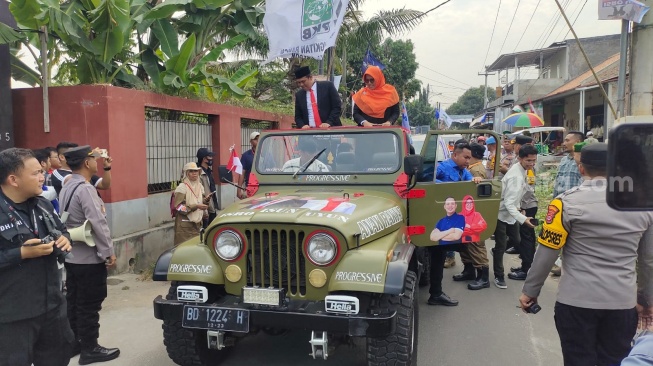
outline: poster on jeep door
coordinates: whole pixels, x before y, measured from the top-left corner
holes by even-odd
[[[458,204],[454,197],[450,197],[446,198],[443,204],[445,215],[438,219],[430,235],[430,240],[438,242],[441,245],[446,245],[462,243],[479,242],[481,239],[481,233],[487,229],[487,223],[480,212],[476,212],[474,198],[470,195],[466,195],[461,201],[461,207],[459,212],[457,212]]]

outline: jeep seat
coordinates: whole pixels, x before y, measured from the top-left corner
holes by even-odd
[[[355,171],[355,154],[352,152],[339,152],[336,157],[335,161],[336,167],[336,171],[340,171],[349,172]]]
[[[388,169],[397,167],[398,161],[397,154],[393,152],[378,152],[373,155],[372,162],[372,167],[375,168],[388,168]]]

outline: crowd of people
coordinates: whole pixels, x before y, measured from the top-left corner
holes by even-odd
[[[0,365],[68,365],[70,358],[79,354],[81,365],[112,360],[119,356],[120,349],[103,347],[99,343],[99,313],[107,293],[107,269],[115,265],[116,259],[103,200],[97,191],[111,187],[111,169],[113,161],[106,151],[63,141],[55,148],[50,147],[34,151],[20,148],[11,148],[0,152],[0,270],[3,279],[0,291],[5,299],[13,300],[0,303]],[[92,238],[72,240],[69,231],[87,224],[92,227]],[[62,273],[61,266],[65,266],[65,288],[62,289]],[[98,177],[100,161],[104,172]]]
[[[442,290],[444,269],[453,265],[455,253],[459,251],[464,271],[453,276],[454,282],[467,282],[467,288],[474,291],[490,288],[492,283],[500,290],[509,287],[505,279],[524,282],[519,303],[525,312],[533,311],[542,287],[555,262],[561,260],[562,272],[555,310],[555,322],[560,338],[565,365],[606,365],[619,364],[638,365],[637,360],[650,356],[651,335],[641,337],[636,344],[643,349],[627,359],[635,329],[652,327],[653,304],[653,212],[617,212],[608,207],[605,199],[607,146],[580,132],[570,131],[564,138],[565,153],[555,178],[553,196],[540,231],[536,217],[539,203],[535,194],[537,150],[531,137],[504,132],[500,142],[493,137],[477,136],[473,141],[459,140],[453,144],[451,158],[438,164],[432,181],[439,183],[468,181],[478,184],[493,178],[503,181],[492,252],[492,282],[487,245],[480,235],[489,225],[475,207],[473,195],[463,196],[459,214],[454,196],[444,200],[445,217],[438,221],[429,238],[438,244],[430,247],[430,305],[455,306],[459,304]],[[116,259],[103,201],[98,191],[110,188],[112,160],[106,151],[63,141],[57,147],[34,150],[14,148],[0,152],[0,269],[4,280],[0,284],[0,293],[14,301],[0,305],[0,365],[67,365],[72,356],[79,354],[81,365],[116,359],[121,350],[99,346],[99,313],[107,292],[107,269],[115,265]],[[215,218],[220,207],[212,168],[214,153],[205,147],[197,150],[197,161],[184,164],[181,179],[171,198],[176,245],[192,239]],[[298,88],[295,104],[296,128],[327,128],[340,125],[341,100],[332,82],[316,81],[307,66],[295,70]],[[399,96],[378,67],[369,66],[363,76],[364,87],[354,95],[354,119],[360,127],[396,125],[399,117]],[[237,196],[244,199],[260,133],[254,131],[250,136],[251,149],[242,154],[243,174],[239,176]],[[281,170],[295,173],[318,149],[310,140],[301,140],[297,147],[299,156],[286,162]],[[87,223],[91,225],[94,245],[72,240],[69,231]],[[504,253],[520,254],[521,266],[504,270]],[[325,164],[315,160],[310,172],[329,172]],[[61,264],[65,267],[65,300],[61,287]]]

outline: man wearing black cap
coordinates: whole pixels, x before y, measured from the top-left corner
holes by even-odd
[[[602,143],[595,143],[582,148],[579,169],[586,180],[579,186],[566,191],[551,201],[538,241],[539,245],[519,299],[521,307],[526,311],[536,302],[550,269],[562,248],[563,270],[554,311],[556,327],[560,338],[565,365],[619,365],[630,349],[630,344],[636,331],[639,308],[643,313],[652,311],[653,291],[653,212],[617,212],[606,204],[606,189],[609,183],[606,178],[607,146]],[[638,285],[642,294],[637,296]]]
[[[98,344],[99,332],[99,314],[103,302],[107,295],[107,268],[115,265],[116,259],[108,225],[104,203],[89,180],[97,171],[99,154],[87,145],[70,149],[65,152],[66,160],[73,173],[62,189],[60,196],[61,200],[62,218],[68,213],[65,223],[68,230],[81,226],[88,220],[92,228],[94,247],[80,241],[74,241],[72,249],[73,258],[67,256],[65,264],[67,278],[66,282],[67,290],[68,320],[78,342],[75,353],[82,352],[78,363],[82,365],[98,362],[103,362],[117,358],[121,352],[116,348],[106,348]]]
[[[200,181],[207,195],[211,196],[208,202],[208,217],[203,220],[203,227],[206,228],[213,220],[216,216],[216,211],[218,206],[217,193],[217,189],[213,175],[212,169],[214,153],[207,148],[199,148],[196,155],[198,160],[197,165],[202,168],[202,172],[200,175]]]
[[[295,94],[295,122],[297,128],[327,128],[333,126],[341,126],[340,116],[342,105],[339,95],[333,83],[329,81],[316,81],[313,76],[308,65],[295,70],[295,76],[297,85],[302,89]]]

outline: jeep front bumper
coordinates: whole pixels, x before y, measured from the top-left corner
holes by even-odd
[[[326,313],[324,301],[291,300],[288,304],[281,307],[274,307],[246,304],[242,303],[240,296],[226,295],[215,303],[209,304],[196,304],[202,306],[236,310],[249,310],[249,329],[260,328],[299,329],[318,331],[325,331],[330,333],[361,337],[382,337],[386,336],[394,331],[396,312],[377,315],[369,314],[343,315]],[[167,300],[159,295],[153,302],[155,318],[162,320],[182,320],[184,305],[195,305],[194,303],[184,302],[176,300]]]

